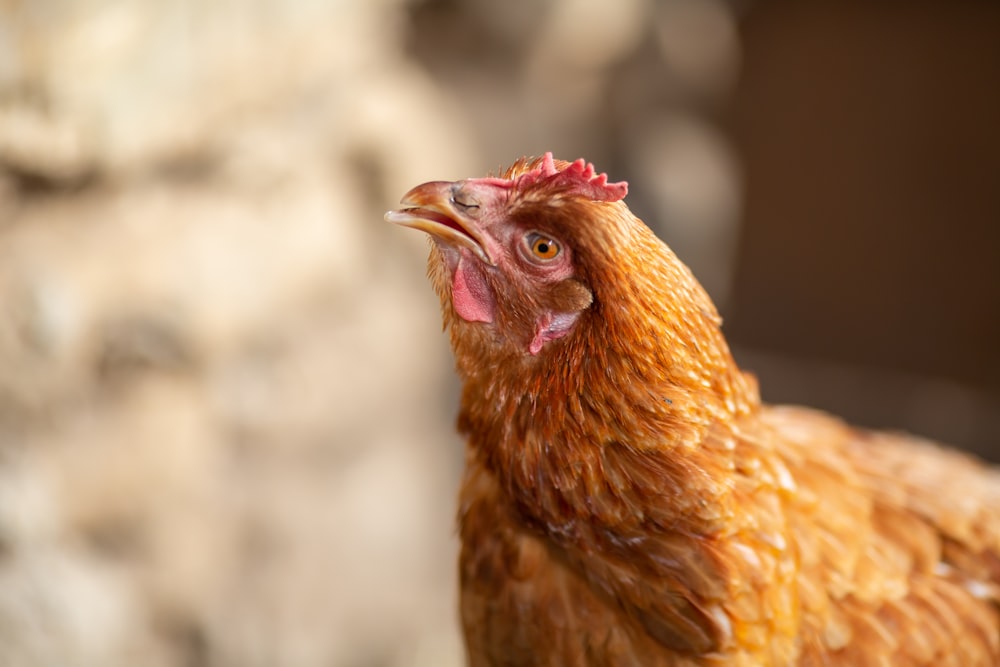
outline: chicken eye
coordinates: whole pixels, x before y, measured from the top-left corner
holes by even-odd
[[[551,260],[558,256],[560,252],[560,246],[558,242],[551,238],[541,234],[533,233],[526,237],[529,249],[535,258],[543,260]]]

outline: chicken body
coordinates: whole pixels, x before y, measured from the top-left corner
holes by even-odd
[[[463,387],[458,429],[468,438],[467,463],[460,501],[462,619],[470,665],[999,665],[1000,656],[1000,472],[962,455],[913,438],[860,431],[815,411],[761,405],[754,379],[737,368],[726,345],[713,304],[686,268],[621,201],[627,191],[583,163],[556,162],[550,156],[517,162],[501,177],[419,185],[387,219],[430,232],[434,241],[428,271],[441,299]]]

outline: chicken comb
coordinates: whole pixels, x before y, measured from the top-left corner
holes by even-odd
[[[628,188],[627,182],[608,183],[608,176],[604,173],[596,173],[593,165],[581,158],[559,169],[551,152],[546,152],[540,160],[536,160],[534,168],[517,176],[513,185],[517,189],[550,188],[575,192],[595,201],[612,202],[619,201],[626,196]]]

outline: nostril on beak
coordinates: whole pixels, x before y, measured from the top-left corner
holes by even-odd
[[[467,212],[479,208],[478,201],[467,192],[463,190],[460,184],[457,183],[452,186],[450,199],[451,203]]]

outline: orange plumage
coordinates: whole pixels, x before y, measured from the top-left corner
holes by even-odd
[[[728,350],[714,305],[687,269],[621,201],[627,191],[580,161],[568,163],[546,157],[516,162],[502,177],[425,184],[411,190],[389,220],[429,232],[434,240],[428,270],[440,298],[463,385],[458,429],[468,438],[467,465],[460,500],[462,620],[470,665],[1000,665],[1000,472],[958,453],[913,438],[860,431],[817,411],[761,405],[754,379],[737,368]]]

